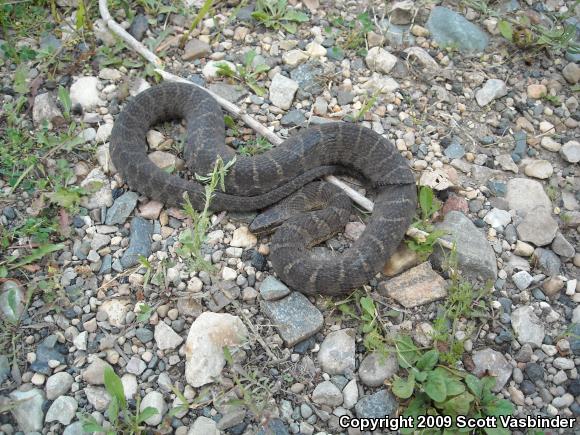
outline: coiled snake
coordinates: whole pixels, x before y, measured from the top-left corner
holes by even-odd
[[[211,204],[212,210],[245,211],[259,210],[279,202],[270,215],[291,217],[277,229],[271,240],[270,259],[277,274],[286,284],[303,293],[333,295],[344,293],[367,282],[379,271],[398,246],[415,213],[416,193],[414,177],[405,160],[388,140],[365,127],[349,123],[330,123],[305,129],[290,137],[280,145],[262,154],[251,157],[238,156],[226,177],[225,192],[216,192]],[[166,83],[143,91],[127,103],[115,122],[110,141],[111,158],[115,166],[130,187],[154,199],[170,205],[180,205],[186,191],[194,207],[204,208],[204,186],[196,181],[185,179],[160,169],[148,158],[146,135],[153,124],[170,119],[185,119],[187,132],[183,153],[186,163],[192,172],[203,174],[210,172],[218,155],[228,162],[236,153],[225,144],[224,116],[218,104],[207,92],[192,85],[180,83]],[[375,206],[364,231],[352,246],[339,255],[320,257],[309,248],[338,232],[349,219],[351,207],[350,199],[336,187],[328,183],[311,181],[324,176],[338,173],[355,173],[376,190]],[[251,230],[266,225],[260,220],[270,220],[259,216],[252,225]],[[295,196],[287,197],[298,190]]]

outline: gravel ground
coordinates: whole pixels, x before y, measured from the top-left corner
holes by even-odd
[[[17,36],[18,62],[5,47],[0,52],[0,137],[0,146],[8,150],[16,129],[37,134],[31,153],[47,144],[47,135],[71,133],[74,143],[52,142],[55,152],[40,158],[14,191],[9,156],[2,157],[0,211],[3,259],[24,257],[37,243],[35,223],[52,210],[56,224],[45,237],[59,249],[0,278],[3,347],[0,351],[0,433],[83,434],[81,419],[89,415],[107,426],[110,397],[104,385],[104,371],[111,366],[121,379],[129,406],[154,407],[158,412],[144,421],[149,433],[204,434],[357,434],[360,430],[340,428],[340,416],[398,415],[405,405],[390,392],[395,374],[403,374],[393,355],[385,359],[366,349],[360,321],[341,313],[337,299],[305,296],[277,279],[268,262],[269,238],[253,235],[247,228],[256,214],[215,213],[202,252],[214,272],[194,270],[182,259],[180,235],[192,222],[182,209],[168,208],[128,189],[110,161],[107,145],[114,120],[127,99],[154,84],[151,71],[136,54],[120,47],[95,14],[92,29],[80,40],[71,29],[78,1],[56,1],[62,20],[38,37]],[[218,4],[215,16],[203,19],[182,50],[177,43],[192,20],[177,11],[110,9],[115,19],[140,41],[154,41],[167,70],[204,86],[237,105],[283,138],[308,125],[354,120],[389,138],[411,165],[419,185],[431,187],[444,205],[432,219],[456,244],[457,266],[464,280],[492,283],[487,317],[473,328],[472,319],[464,319],[454,334],[464,347],[456,368],[497,377],[494,392],[515,404],[514,416],[580,416],[580,273],[579,230],[580,226],[579,58],[573,51],[516,47],[501,36],[497,20],[508,11],[548,27],[558,15],[570,14],[568,21],[580,34],[579,7],[570,1],[495,1],[496,17],[456,2],[435,4],[407,1],[399,3],[309,0],[289,3],[309,17],[294,33],[267,28],[250,16],[255,3]],[[385,330],[411,335],[420,346],[432,346],[430,333],[452,280],[444,266],[449,253],[439,248],[426,260],[403,246],[363,291],[374,298]],[[187,175],[180,157],[181,124],[162,125],[147,134],[152,160],[160,167]],[[323,256],[344,250],[364,229],[365,214],[354,212],[344,232],[316,248]],[[246,71],[266,64],[270,69],[255,75],[253,84],[217,76],[216,62],[242,65],[252,49],[255,55]],[[252,131],[236,121],[228,127],[228,143],[239,149],[252,141]],[[54,47],[58,63],[47,57],[23,58],[23,46],[39,52]],[[56,186],[66,186],[64,199],[79,201],[78,207],[62,207]],[[17,101],[24,101],[17,128],[11,118]],[[69,92],[70,106],[63,102],[59,88]],[[366,193],[358,182],[349,180],[357,190]],[[190,408],[179,408],[183,396]]]

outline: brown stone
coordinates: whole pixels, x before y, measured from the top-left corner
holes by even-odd
[[[552,277],[543,282],[542,286],[543,292],[547,297],[554,298],[559,295],[561,289],[563,288],[564,284],[563,280],[558,277]]]
[[[379,284],[378,290],[380,294],[394,299],[406,308],[411,308],[417,306],[426,304],[446,297],[447,293],[444,279],[432,270],[429,261],[417,266],[394,278]]]
[[[442,208],[442,214],[443,216],[450,211],[458,211],[467,214],[469,210],[467,200],[463,197],[451,194],[444,204]]]
[[[420,261],[418,254],[407,247],[406,243],[402,242],[393,255],[388,260],[383,269],[383,274],[389,277],[393,277],[418,264]]]

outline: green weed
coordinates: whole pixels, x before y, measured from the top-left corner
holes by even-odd
[[[218,75],[231,78],[247,85],[256,95],[261,96],[266,95],[266,89],[258,85],[257,80],[260,74],[267,72],[270,68],[267,64],[262,64],[254,65],[253,63],[257,53],[253,50],[249,50],[245,55],[243,65],[236,66],[234,71],[227,63],[218,63],[217,65]]]
[[[339,54],[346,50],[355,50],[358,55],[364,56],[367,54],[366,45],[366,34],[374,29],[374,25],[368,12],[364,12],[357,15],[355,20],[347,20],[340,16],[330,18],[331,26],[327,26],[324,30],[329,37],[334,37],[339,41],[337,45],[333,47],[336,54]]]
[[[142,425],[147,419],[157,414],[157,409],[150,407],[140,410],[140,401],[138,398],[135,408],[135,414],[129,409],[121,380],[111,367],[106,367],[104,373],[104,379],[105,387],[111,398],[107,411],[108,420],[111,428],[107,428],[97,422],[93,416],[89,415],[84,417],[83,422],[83,431],[90,433],[102,432],[108,435],[114,435],[120,433],[124,433],[132,435],[138,435],[144,433],[145,429]]]
[[[267,27],[276,30],[283,29],[290,33],[295,33],[297,29],[297,23],[303,23],[309,20],[308,15],[303,12],[288,8],[287,0],[257,0],[255,10],[252,14],[252,17]]]
[[[184,33],[180,41],[180,48],[184,47],[189,35],[199,24],[211,9],[213,5],[213,0],[206,0],[202,6],[199,10],[190,27],[188,31]]]
[[[422,231],[429,233],[424,239],[418,240],[410,238],[406,239],[406,243],[409,248],[419,254],[422,259],[426,260],[433,251],[438,238],[446,233],[440,230],[434,230],[431,221],[433,216],[441,207],[441,202],[436,198],[432,189],[426,186],[420,186],[418,195],[420,212],[411,226]]]
[[[253,156],[264,152],[272,148],[272,144],[266,139],[262,137],[259,137],[254,140],[246,143],[238,148],[238,152],[242,155],[247,156]]]

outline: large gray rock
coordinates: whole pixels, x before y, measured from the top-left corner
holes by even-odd
[[[540,182],[523,178],[516,178],[509,181],[507,185],[507,189],[506,200],[508,201],[509,207],[517,212],[520,216],[538,207],[542,207],[550,210],[552,207],[551,201],[545,192]]]
[[[294,292],[282,299],[271,301],[264,301],[262,304],[262,311],[274,324],[281,336],[288,346],[292,346],[310,337],[318,332],[323,327],[323,317],[319,310],[301,293],[297,292]]]
[[[534,344],[535,346],[540,347],[541,346],[545,336],[545,329],[540,319],[535,315],[532,307],[528,306],[522,306],[511,313],[511,323],[517,338],[521,344],[528,343]]]
[[[441,46],[455,46],[464,52],[482,52],[488,44],[489,39],[486,33],[477,26],[470,22],[463,16],[447,8],[438,6],[433,9],[426,25],[431,33],[433,39]]]
[[[538,207],[529,211],[528,211],[523,219],[516,228],[520,240],[532,243],[537,246],[543,246],[552,242],[558,230],[558,224],[552,217],[550,210],[543,207]]]
[[[437,225],[437,229],[445,231],[447,235],[441,237],[450,242],[455,243],[457,255],[458,266],[463,276],[469,279],[485,281],[490,280],[495,281],[497,274],[497,266],[494,252],[484,234],[472,223],[470,219],[460,212],[456,211],[450,211],[445,217],[444,221]],[[431,259],[434,265],[440,268],[444,266],[450,255],[450,250],[437,246],[432,254]]]
[[[11,411],[18,426],[18,429],[26,433],[31,432],[39,432],[42,430],[44,417],[43,406],[45,401],[44,394],[40,389],[32,389],[27,391],[14,391],[9,395],[11,399],[17,402]]]

